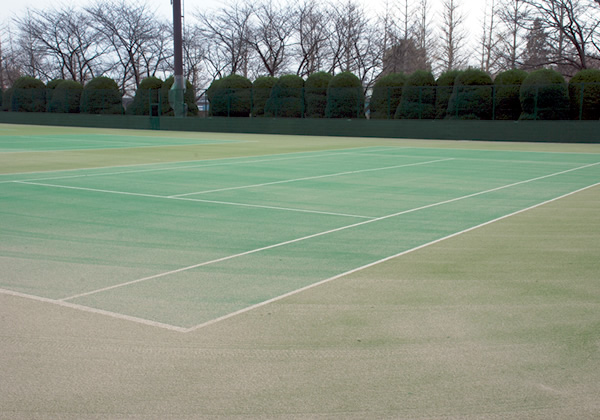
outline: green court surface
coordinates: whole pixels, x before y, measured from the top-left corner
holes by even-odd
[[[171,339],[185,347],[195,340],[246,359],[254,351],[276,348],[297,353],[298,359],[279,364],[283,393],[244,377],[239,384],[210,377],[219,397],[197,413],[187,401],[155,418],[189,418],[219,416],[314,418],[375,417],[398,418],[553,418],[552,393],[568,401],[564,390],[536,388],[529,403],[515,400],[515,389],[527,388],[524,382],[509,383],[528,374],[526,369],[509,376],[494,372],[508,383],[480,384],[490,396],[473,391],[473,377],[482,382],[451,338],[471,343],[472,359],[484,364],[483,353],[490,355],[491,341],[499,344],[496,363],[511,356],[502,350],[516,344],[520,358],[525,346],[552,342],[551,331],[556,329],[557,346],[573,326],[586,336],[585,364],[599,365],[600,319],[594,311],[600,308],[600,240],[597,235],[600,209],[600,149],[597,145],[578,146],[480,143],[178,133],[2,126],[0,132],[0,162],[8,162],[0,176],[0,299],[33,307],[12,315],[28,320],[38,314],[74,316],[73,334],[85,341],[109,324],[122,325],[107,335],[113,337],[137,329],[138,344]],[[322,357],[336,357],[366,369],[367,378],[342,370],[332,373],[342,384],[327,403],[301,404],[321,393],[304,382],[319,350],[332,346],[337,350]],[[364,339],[375,352],[364,355],[397,363],[420,363],[429,380],[412,371],[406,381],[389,375],[381,365],[346,358]],[[150,417],[142,406],[124,404],[119,408],[81,408],[91,418]],[[587,419],[598,408],[583,391],[580,400],[567,410]],[[568,316],[539,328],[539,315],[567,303]],[[0,409],[0,416],[28,417],[13,390],[9,403]],[[543,255],[563,259],[562,269],[574,277],[555,279],[545,271],[553,262],[539,259]],[[241,395],[243,382],[261,396],[245,405],[227,401],[226,395]],[[370,402],[352,402],[352,381],[369,393],[382,392]],[[61,399],[57,417],[75,415],[78,411]],[[506,252],[526,244],[532,256],[507,257]],[[266,354],[262,361],[252,358],[256,374],[275,361]],[[521,324],[518,334],[508,336],[504,326],[514,321]],[[224,358],[233,370],[219,372],[235,381],[234,356]],[[259,340],[263,330],[274,326],[280,335]],[[218,363],[210,356],[186,355],[189,362],[197,357],[204,363]],[[478,233],[509,226],[490,238]],[[40,406],[35,411],[42,418],[53,418]],[[519,229],[511,229],[512,220],[525,221]],[[427,406],[426,392],[439,393]],[[577,202],[560,214],[560,204]],[[348,309],[365,299],[357,313]],[[453,369],[450,355],[461,360]],[[542,375],[532,359],[529,368]],[[298,393],[292,391],[294,381],[300,381]],[[583,235],[585,246],[573,246]],[[569,212],[576,213],[579,220],[569,220]],[[460,384],[452,383],[452,375],[460,377]],[[596,381],[588,377],[578,387]],[[278,376],[263,372],[271,382]],[[543,212],[554,207],[559,215]],[[425,261],[409,262],[427,254]]]

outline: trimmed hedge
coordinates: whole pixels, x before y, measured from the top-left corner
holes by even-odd
[[[328,89],[326,115],[329,118],[359,118],[364,117],[364,95],[361,81],[353,74],[349,72],[343,72],[333,77],[328,85]]]
[[[402,73],[392,73],[378,79],[374,86],[369,105],[371,119],[384,119],[393,118],[397,108],[400,103],[404,85],[407,79],[406,75]]]
[[[161,95],[161,89],[163,85],[163,81],[156,77],[148,77],[141,81],[131,104],[127,108],[127,114],[134,115],[150,115],[150,109],[153,104],[162,104]],[[160,108],[152,110],[153,114],[161,112],[163,110],[158,110],[163,107],[161,105]]]
[[[449,102],[453,92],[456,77],[462,73],[460,70],[452,70],[441,74],[436,83],[437,84],[436,95],[436,119],[442,119],[446,117]]]
[[[324,72],[319,72],[309,75],[305,83],[305,116],[308,118],[324,118],[326,114],[327,102],[327,91],[329,83],[333,77],[330,73]]]
[[[46,111],[46,87],[43,82],[38,79],[28,76],[23,76],[16,80],[12,87],[12,94],[10,99],[9,110],[16,112],[42,112]]]
[[[484,120],[491,119],[492,113],[492,81],[490,76],[486,73],[477,69],[469,69],[464,71],[456,77],[454,84],[453,92],[448,104],[447,114],[447,118],[469,119]]]
[[[495,90],[495,103],[494,101],[495,113],[494,118],[498,120],[518,120],[521,113],[521,106],[519,96],[520,88],[528,73],[519,69],[512,69],[498,74],[494,82]]]
[[[115,81],[107,77],[98,77],[93,79],[84,86],[81,101],[80,109],[82,113],[97,114],[123,114],[122,96],[117,84]]]
[[[251,110],[252,88],[252,83],[245,77],[233,74],[213,82],[209,88],[207,94],[210,104],[211,115],[216,116],[245,117],[249,117]]]
[[[161,101],[161,115],[173,116],[174,113],[169,102],[169,92],[174,82],[174,77],[172,76],[164,81],[161,87],[160,95]],[[191,83],[186,79],[185,85],[186,87],[184,95],[184,102],[187,106],[187,116],[194,116],[198,115],[198,107],[196,103],[195,93],[195,89]]]
[[[520,118],[522,120],[555,120],[568,119],[569,113],[569,101],[567,84],[561,74],[553,70],[547,69],[542,69],[530,73],[523,82],[520,91],[520,99],[522,111]]]
[[[65,80],[58,83],[54,89],[48,104],[48,112],[71,113],[79,113],[80,109],[80,105],[83,87],[80,83],[70,80]]]
[[[252,85],[252,116],[256,117],[264,115],[265,111],[265,107],[268,100],[271,95],[271,91],[273,87],[276,83],[278,79],[276,77],[268,76],[263,76],[257,78]]]
[[[304,110],[303,92],[304,82],[302,78],[296,75],[285,75],[280,77],[272,88],[270,97],[265,106],[265,116],[272,117],[281,117],[298,118],[302,117]]]
[[[403,87],[401,100],[396,111],[394,118],[399,119],[431,119],[435,118],[436,83],[433,74],[430,72],[418,70],[408,77]]]
[[[596,120],[600,119],[600,70],[596,69],[586,69],[578,72],[570,81],[568,87],[570,101],[571,119]]]

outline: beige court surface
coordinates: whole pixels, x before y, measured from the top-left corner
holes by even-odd
[[[187,335],[10,296],[0,295],[0,363],[2,367],[0,417],[7,419],[158,418],[181,419],[206,418],[310,418],[595,419],[600,411],[600,296],[598,251],[600,232],[600,191],[598,187],[448,240]]]

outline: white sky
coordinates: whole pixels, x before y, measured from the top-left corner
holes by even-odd
[[[0,22],[5,22],[15,15],[19,15],[25,12],[27,8],[38,9],[45,9],[54,7],[62,4],[84,6],[94,3],[94,0],[86,0],[72,1],[66,0],[62,1],[50,0],[6,0],[2,6],[2,15],[0,18]],[[487,0],[457,0],[460,2],[462,11],[466,18],[466,22],[464,29],[468,34],[469,40],[469,44],[474,47],[479,40],[482,28],[483,11]],[[209,9],[221,7],[228,0],[182,0],[184,10],[184,14],[189,14],[198,9]],[[155,7],[159,15],[171,20],[172,18],[172,8],[170,0],[147,0],[144,2],[151,7]],[[437,20],[440,13],[442,0],[432,0],[431,11],[433,18],[432,20]],[[370,10],[373,4],[380,5],[382,10],[384,8],[385,0],[358,0],[365,5],[365,10]],[[394,0],[389,0],[391,4]]]

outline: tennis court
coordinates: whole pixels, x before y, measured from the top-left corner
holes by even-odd
[[[73,311],[179,334],[199,334],[209,326],[213,327],[303,293],[319,291],[329,300],[327,285],[369,269],[526,212],[583,194],[597,194],[600,183],[600,154],[595,146],[586,146],[595,152],[516,145],[488,148],[479,143],[472,144],[389,140],[323,142],[302,138],[268,139],[266,147],[257,136],[168,135],[76,131],[32,135],[15,133],[8,129],[0,131],[0,155],[26,158],[33,153],[42,158],[41,170],[22,170],[0,175],[0,227],[2,232],[0,294],[6,298],[26,299],[44,310]],[[62,170],[56,156],[81,151],[92,153],[115,149],[153,148],[155,155],[145,163],[111,165],[109,155],[103,165],[83,159],[81,167]],[[180,154],[157,163],[162,152],[180,147]],[[291,151],[275,148],[269,153],[269,144],[280,141]],[[494,259],[494,248],[485,250],[485,259]],[[232,156],[237,146],[241,156]]]

